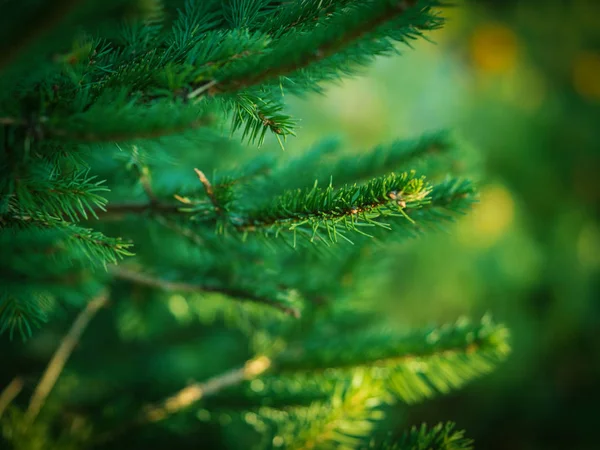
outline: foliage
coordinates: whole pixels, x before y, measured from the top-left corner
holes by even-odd
[[[26,406],[11,383],[0,397],[3,436],[14,449],[143,447],[201,442],[214,448],[360,448],[370,444],[370,436],[384,426],[385,411],[398,402],[415,403],[456,388],[490,371],[509,354],[507,329],[488,318],[402,332],[374,309],[380,276],[394,271],[394,249],[409,237],[446,226],[478,199],[473,183],[451,171],[458,144],[445,132],[379,146],[357,158],[329,139],[316,144],[310,151],[286,160],[279,149],[256,154],[255,147],[295,135],[296,121],[287,111],[283,93],[323,92],[323,84],[354,72],[441,25],[437,0],[274,1],[232,0],[190,1],[114,0],[101,7],[87,2],[58,1],[53,9],[34,0],[3,3],[1,16],[15,19],[6,32],[8,54],[0,59],[2,93],[0,97],[0,248],[5,256],[0,263],[0,333],[7,333],[5,366],[42,342],[59,345]],[[399,441],[400,448],[468,448],[468,442],[448,426],[411,431]],[[41,369],[21,365],[16,379],[28,384]],[[63,339],[55,335],[75,309],[82,309]],[[16,333],[29,340],[20,347],[11,339]],[[69,356],[81,343],[81,349],[62,373]],[[99,315],[82,338],[83,330],[95,314]]]

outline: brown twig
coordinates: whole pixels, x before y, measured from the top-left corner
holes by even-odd
[[[77,317],[66,336],[65,335],[50,361],[31,398],[27,412],[27,420],[31,423],[37,416],[50,392],[54,386],[67,361],[80,339],[82,334],[90,321],[101,307],[107,304],[108,297],[104,292],[89,302]]]
[[[217,214],[221,215],[223,211],[219,203],[212,186],[210,182],[207,178],[203,172],[196,168],[194,170],[196,173],[205,190],[207,195],[211,201]]]
[[[159,404],[146,407],[139,420],[141,423],[150,422],[156,422],[161,420],[188,407],[202,399],[215,394],[228,387],[237,385],[246,380],[252,379],[264,373],[271,365],[271,360],[265,356],[259,356],[247,362],[243,367],[235,369],[210,379],[203,383],[195,383],[182,389]]]
[[[99,436],[96,444],[103,444],[137,426],[160,421],[189,407],[200,400],[215,394],[228,387],[234,386],[257,377],[266,372],[271,367],[271,360],[265,356],[260,356],[246,362],[243,367],[231,370],[225,373],[212,378],[202,383],[194,383],[182,389],[158,404],[146,406],[136,419],[116,429]]]
[[[20,377],[15,377],[4,389],[0,394],[0,419],[4,412],[10,404],[18,395],[21,391],[24,385],[23,379]]]

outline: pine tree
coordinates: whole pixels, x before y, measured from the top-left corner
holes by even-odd
[[[327,83],[356,72],[378,56],[395,54],[399,47],[442,25],[440,2],[432,0],[107,0],[103,2],[10,0],[1,4],[0,99],[1,150],[0,155],[0,323],[5,371],[0,399],[1,432],[10,449],[161,447],[253,448],[466,449],[472,445],[451,423],[414,428],[401,435],[388,435],[387,411],[397,402],[412,404],[455,389],[489,371],[508,354],[507,331],[487,318],[401,332],[377,312],[377,278],[394,271],[394,251],[408,239],[439,228],[470,208],[477,196],[471,181],[451,173],[461,152],[451,133],[439,132],[382,146],[358,155],[346,153],[337,141],[323,140],[298,156],[258,149],[268,138],[283,143],[295,134],[296,120],[287,114],[283,94],[320,93]],[[40,334],[54,342],[52,328],[64,333],[45,369],[23,361]],[[75,310],[81,310],[69,328],[68,319]]]

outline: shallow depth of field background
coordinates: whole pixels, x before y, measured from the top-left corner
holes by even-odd
[[[478,317],[488,312],[511,328],[514,351],[508,362],[493,374],[456,393],[412,408],[398,407],[395,415],[404,423],[435,422],[452,418],[474,438],[479,449],[597,449],[596,429],[600,421],[600,279],[600,4],[591,0],[570,2],[473,2],[446,11],[448,26],[430,36],[435,44],[419,40],[413,50],[402,48],[403,56],[381,59],[363,75],[329,88],[326,95],[289,100],[294,115],[301,119],[297,137],[286,144],[286,153],[295,154],[323,136],[342,135],[346,146],[358,151],[380,143],[442,128],[452,128],[465,147],[469,163],[477,167],[482,199],[474,212],[446,234],[437,234],[407,245],[398,256],[396,272],[377,290],[388,313],[394,314],[399,324],[413,325],[450,321],[461,315]]]

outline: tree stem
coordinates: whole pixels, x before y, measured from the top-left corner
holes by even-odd
[[[228,387],[237,385],[246,380],[252,379],[264,373],[271,365],[271,360],[265,356],[259,356],[247,362],[243,367],[235,369],[210,379],[203,383],[195,383],[182,389],[159,404],[147,407],[142,414],[140,420],[142,423],[147,422],[157,422],[192,405],[201,399],[215,394]]]
[[[24,385],[23,379],[20,377],[15,377],[4,389],[0,394],[0,419],[6,409],[10,404],[18,395],[21,391]]]
[[[80,339],[82,334],[90,321],[101,307],[105,306],[108,298],[105,292],[98,296],[89,302],[77,317],[68,333],[64,337],[49,363],[44,373],[31,398],[27,412],[27,419],[30,423],[34,421],[44,404],[48,396],[55,384],[67,361]]]

